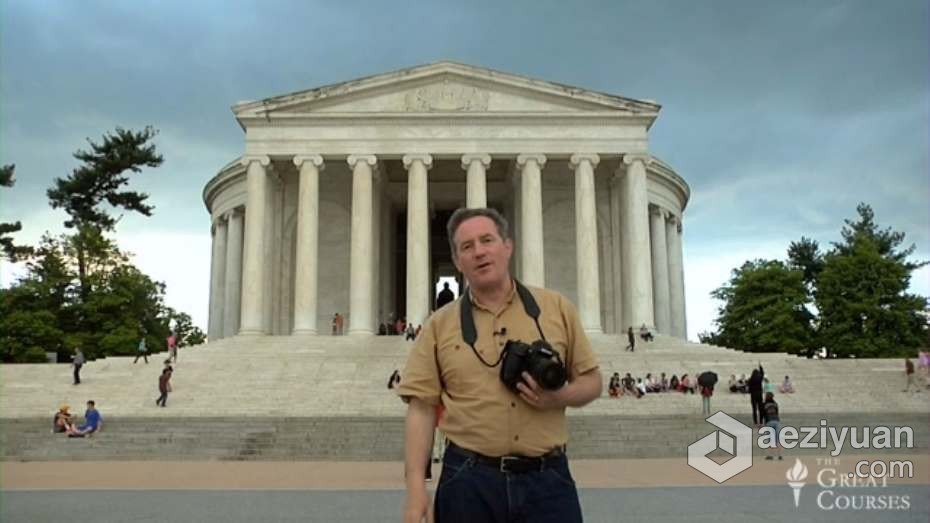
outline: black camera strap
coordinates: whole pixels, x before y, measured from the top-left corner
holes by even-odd
[[[494,367],[499,365],[506,353],[503,350],[494,364],[490,364],[482,358],[475,346],[477,339],[477,332],[473,316],[472,304],[470,297],[469,288],[465,287],[461,297],[460,312],[460,325],[464,341],[470,346],[474,353],[481,363],[488,367]],[[539,318],[541,311],[537,303],[529,290],[515,279],[513,281],[527,315],[533,318],[542,340],[546,339],[539,323]]]

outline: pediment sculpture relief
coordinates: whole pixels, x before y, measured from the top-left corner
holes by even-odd
[[[489,93],[475,87],[452,83],[445,81],[444,82],[425,86],[408,93],[405,98],[406,111],[425,112],[435,111],[439,112],[452,111],[486,111],[488,107]]]

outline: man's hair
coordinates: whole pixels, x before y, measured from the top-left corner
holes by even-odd
[[[496,210],[492,208],[459,208],[454,211],[447,224],[447,231],[452,255],[456,256],[456,247],[454,237],[455,232],[462,223],[467,220],[476,217],[486,217],[493,221],[502,240],[509,239],[509,225],[506,219]]]
[[[88,402],[87,400],[87,405],[91,406],[95,406],[95,402],[93,400],[89,400]]]

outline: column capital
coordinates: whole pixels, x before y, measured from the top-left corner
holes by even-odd
[[[247,167],[250,163],[255,162],[259,162],[262,167],[268,167],[271,163],[270,157],[266,155],[243,155],[240,160],[240,165]]]
[[[576,153],[571,156],[569,162],[570,167],[574,170],[583,162],[588,162],[591,164],[592,168],[598,166],[600,159],[599,155],[592,153]]]
[[[227,222],[231,219],[238,215],[242,214],[241,210],[237,207],[224,212],[221,216],[221,219],[227,221]]]
[[[545,155],[541,154],[521,154],[516,157],[516,162],[519,167],[523,167],[529,162],[533,162],[537,164],[540,169],[543,168],[547,160]]]
[[[464,154],[461,159],[462,169],[467,170],[472,163],[476,162],[480,162],[486,170],[490,166],[491,162],[491,157],[489,154],[471,153],[468,154]]]
[[[309,162],[316,166],[319,171],[323,171],[325,167],[324,161],[322,156],[317,154],[301,154],[293,156],[293,163],[299,170],[305,162]]]
[[[669,224],[677,226],[680,225],[681,220],[678,216],[670,212],[669,212],[667,217],[667,221]]]
[[[431,168],[433,159],[431,155],[427,154],[408,154],[404,155],[402,159],[404,167],[409,170],[411,166],[414,162],[418,162],[422,163],[427,170]]]
[[[647,167],[652,163],[653,159],[650,155],[646,154],[634,154],[628,153],[623,155],[622,163],[626,165],[632,165],[633,163],[638,161],[643,163],[644,166]]]
[[[363,162],[376,169],[377,163],[377,156],[369,154],[370,155],[358,155],[352,154],[347,157],[347,163],[351,168],[355,168],[358,162]]]
[[[649,210],[650,214],[662,217],[663,219],[667,219],[670,214],[668,211],[657,205],[653,205],[649,205]]]

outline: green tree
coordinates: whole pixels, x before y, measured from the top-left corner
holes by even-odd
[[[181,312],[177,312],[169,308],[168,317],[173,323],[173,330],[177,336],[178,343],[178,347],[198,345],[206,342],[206,336],[200,328],[193,325],[191,318],[188,314]]]
[[[17,261],[26,257],[31,253],[31,248],[27,246],[19,246],[14,244],[12,239],[9,234],[17,232],[21,230],[22,226],[20,221],[9,223],[0,223],[0,251],[11,261]],[[10,164],[0,167],[0,187],[4,187],[11,188],[15,183],[15,165]]]
[[[122,189],[129,183],[128,174],[141,172],[142,167],[158,167],[163,161],[162,155],[157,154],[154,144],[149,143],[158,132],[147,126],[143,131],[137,132],[117,127],[115,131],[104,135],[102,143],[97,143],[89,139],[90,150],[77,150],[73,156],[83,163],[66,178],[56,178],[53,187],[46,192],[52,208],[62,208],[70,217],[64,224],[66,228],[75,228],[80,239],[75,245],[78,264],[78,275],[81,300],[87,300],[91,290],[87,277],[87,260],[89,244],[84,241],[113,230],[120,217],[111,216],[111,209],[103,208],[104,203],[112,208],[138,212],[149,217],[155,208],[146,204],[147,194]]]
[[[718,310],[717,333],[701,336],[701,341],[753,352],[769,352],[786,351],[792,353],[806,353],[810,351],[813,337],[812,315],[805,306],[808,295],[801,270],[790,268],[782,261],[754,260],[733,271],[730,281],[710,294],[724,303]]]
[[[61,243],[46,235],[27,264],[27,275],[9,288],[0,290],[0,337],[3,341],[3,362],[25,362],[44,361],[46,351],[58,353],[60,360],[70,353],[65,343],[65,332],[74,325],[72,318],[73,311],[68,303],[72,276],[63,257]]]
[[[823,268],[824,262],[823,255],[820,251],[818,242],[802,236],[800,240],[789,245],[788,252],[788,259],[789,267],[803,271],[803,279],[808,288],[812,290],[816,284],[816,280]]]
[[[925,343],[927,325],[923,313],[927,306],[927,298],[907,293],[913,271],[927,263],[907,260],[916,247],[900,248],[905,238],[904,233],[877,227],[871,207],[861,203],[857,208],[858,221],[846,220],[841,233],[843,241],[834,244],[834,249],[826,255],[823,270],[819,277],[815,297],[820,316],[819,338],[829,354],[841,357],[889,357],[910,354]]]

